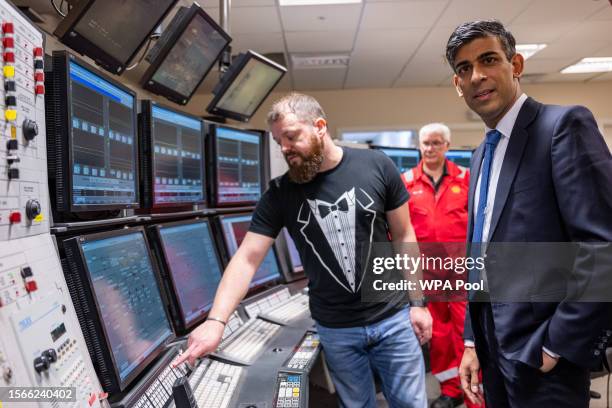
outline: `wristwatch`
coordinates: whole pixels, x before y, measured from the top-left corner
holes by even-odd
[[[414,300],[410,300],[409,303],[411,307],[426,307],[427,303],[427,302],[425,298],[421,298],[423,299]]]

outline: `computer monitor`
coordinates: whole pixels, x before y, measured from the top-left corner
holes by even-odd
[[[170,322],[166,313],[155,270],[143,228],[139,227],[74,237],[64,241],[63,245],[66,257],[64,264],[67,283],[88,348],[99,378],[106,392],[113,394],[123,392],[165,348],[165,344],[174,338]]]
[[[160,262],[161,280],[168,296],[171,315],[178,334],[183,334],[203,320],[212,306],[213,300],[222,275],[222,266],[217,252],[213,235],[208,221],[201,219],[156,225],[149,227],[151,241]]]
[[[471,160],[473,152],[472,150],[449,149],[446,153],[446,158],[451,161],[458,165],[465,167],[469,169],[470,168]]]
[[[240,205],[254,205],[261,196],[263,173],[261,160],[262,154],[262,133],[230,127],[225,125],[209,124],[209,146],[207,150],[210,154],[211,163],[209,169],[211,199],[213,207],[222,207]]]
[[[46,111],[48,161],[49,173],[56,210],[60,212],[76,212],[135,208],[139,207],[137,152],[137,99],[134,91],[98,72],[88,65],[65,51],[55,51],[52,57],[51,69],[46,76],[47,94],[45,98]]]
[[[205,175],[204,144],[205,134],[203,121],[198,117],[186,114],[151,101],[142,101],[141,113],[139,117],[140,139],[140,161],[142,178],[141,189],[141,195],[144,208],[173,207],[191,205],[205,202]]]
[[[151,63],[142,80],[143,87],[154,93],[164,96],[174,102],[183,105],[187,103],[226,47],[231,42],[231,37],[202,9],[196,3],[189,7],[181,7],[161,38],[147,58]]]
[[[252,218],[252,214],[235,214],[219,216],[219,220],[225,246],[227,261],[234,255],[248,231]],[[260,267],[256,272],[250,284],[250,288],[254,288],[262,285],[270,281],[280,278],[281,274],[274,249],[272,248],[265,257]]]
[[[393,161],[401,174],[417,166],[420,160],[420,153],[418,149],[400,148],[394,148],[379,146],[372,146],[372,148],[376,149],[381,151],[391,158]]]
[[[67,16],[63,19],[55,30],[54,34],[60,41],[74,50],[89,57],[106,70],[114,74],[119,74],[123,73],[128,63],[149,38],[155,29],[178,0],[157,0],[153,2],[149,0],[80,0],[70,2],[72,6]]]
[[[226,117],[239,121],[248,122],[253,115],[273,89],[280,81],[286,72],[286,68],[272,61],[253,51],[249,51],[236,57],[228,71],[213,91],[215,95],[206,109],[209,113]]]

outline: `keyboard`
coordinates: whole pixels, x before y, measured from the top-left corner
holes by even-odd
[[[279,372],[277,376],[277,380],[275,390],[275,398],[273,402],[274,408],[298,408],[305,407],[307,398],[306,397],[307,381],[302,374]]]
[[[287,369],[309,371],[313,364],[316,357],[317,357],[320,350],[320,340],[318,334],[314,333],[308,332],[303,338],[299,345],[289,360],[284,365]]]
[[[194,396],[199,408],[224,408],[228,407],[243,371],[242,367],[232,365],[207,359],[202,361],[189,378],[189,383],[192,388]]]
[[[265,315],[273,319],[286,323],[291,321],[299,317],[304,314],[309,312],[309,299],[307,295],[303,294],[296,294],[283,303],[271,310],[266,310]]]
[[[222,342],[219,351],[228,357],[237,359],[246,363],[251,363],[256,355],[260,352],[264,345],[274,336],[281,326],[276,324],[259,319],[251,319],[242,326],[240,332],[233,336]]]

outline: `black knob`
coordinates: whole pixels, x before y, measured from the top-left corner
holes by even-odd
[[[55,350],[56,349],[51,348],[46,350],[42,353],[42,356],[46,357],[50,363],[53,363],[57,361],[57,354]]]
[[[30,199],[26,204],[26,216],[31,220],[33,219],[41,213],[41,206],[38,200],[34,199]]]
[[[22,129],[24,137],[27,141],[30,141],[35,138],[38,134],[38,127],[36,122],[30,119],[25,119],[22,125]]]
[[[39,357],[34,360],[34,367],[36,371],[36,372],[40,373],[49,369],[50,365],[48,358],[43,355],[43,356]]]

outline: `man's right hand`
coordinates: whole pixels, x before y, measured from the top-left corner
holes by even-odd
[[[221,341],[225,326],[219,322],[214,320],[210,320],[204,322],[194,330],[191,333],[188,338],[187,349],[172,362],[172,367],[175,367],[186,361],[192,366],[194,366],[197,359],[213,352],[217,349]]]
[[[465,394],[473,404],[483,404],[484,400],[481,391],[479,377],[480,364],[474,347],[465,347],[459,370],[462,388]]]

